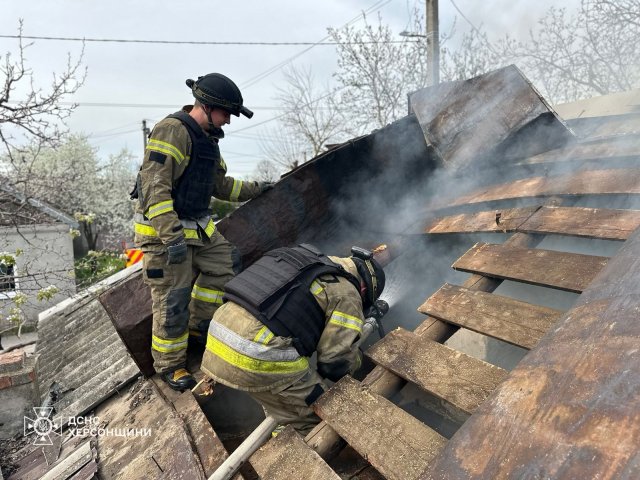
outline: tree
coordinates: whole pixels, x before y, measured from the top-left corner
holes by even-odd
[[[640,1],[628,0],[612,2],[607,0],[582,0],[580,10],[574,15],[568,15],[566,9],[551,7],[538,23],[538,29],[530,31],[528,41],[517,41],[508,36],[495,44],[503,57],[512,59],[529,77],[547,99],[556,103],[632,89],[640,84],[640,52],[637,45],[640,40]]]
[[[451,48],[445,45],[441,49],[441,56],[440,71],[442,81],[451,81],[469,79],[509,64],[509,58],[497,51],[489,40],[487,33],[478,28],[472,28],[470,32],[464,33],[457,48]],[[455,23],[451,31],[451,36],[455,36]]]
[[[82,69],[83,50],[75,61],[68,53],[66,68],[59,74],[54,73],[52,81],[47,89],[38,87],[31,69],[26,65],[25,52],[32,44],[24,44],[22,38],[23,22],[19,21],[18,52],[15,57],[10,51],[0,58],[0,71],[4,77],[0,89],[0,141],[13,162],[13,155],[21,153],[20,144],[36,142],[40,146],[55,146],[66,131],[64,122],[75,109],[76,105],[64,106],[61,101],[78,91],[84,81],[87,71]],[[17,99],[13,98],[17,92],[25,92]]]
[[[464,79],[512,63],[516,64],[550,103],[559,103],[632,89],[640,86],[640,49],[636,48],[640,40],[640,2],[636,0],[582,0],[580,7],[573,15],[569,15],[566,9],[551,7],[537,23],[538,28],[530,30],[528,39],[518,41],[508,34],[492,43],[484,32],[475,28],[464,36],[460,48],[453,52],[443,51],[443,69],[449,79]]]
[[[3,77],[0,84],[0,153],[2,157],[0,173],[14,180],[18,179],[14,175],[19,169],[28,174],[29,154],[32,158],[43,151],[59,145],[67,131],[65,121],[74,110],[76,105],[65,106],[62,102],[78,91],[85,79],[86,69],[82,67],[83,49],[75,60],[67,53],[66,65],[60,74],[54,73],[48,86],[40,85],[26,61],[25,53],[32,44],[24,44],[22,36],[23,24],[20,20],[16,53],[7,52],[4,56],[0,55],[0,72]],[[0,284],[3,280],[11,291],[13,306],[6,304],[0,313],[0,320],[8,319],[21,326],[28,306],[44,300],[57,300],[65,297],[56,297],[72,279],[72,271],[50,267],[46,271],[30,272],[28,262],[24,262],[20,248],[10,252],[0,252]],[[0,216],[13,221],[15,227],[13,231],[28,243],[27,247],[35,251],[29,253],[37,257],[36,249],[41,248],[32,244],[19,228],[19,216],[31,224],[36,219],[30,218],[35,213],[30,208],[30,202],[34,200],[33,193],[39,190],[43,177],[23,175],[9,195],[9,199],[22,198],[22,202],[0,201]],[[46,245],[47,253],[63,257],[56,240],[50,245]],[[57,191],[66,185],[55,185]]]
[[[338,44],[338,70],[334,75],[340,86],[340,104],[349,124],[357,129],[360,134],[375,128],[380,128],[407,114],[407,94],[425,86],[428,78],[428,68],[426,62],[426,39],[422,38],[404,37],[399,43],[389,26],[382,22],[382,18],[378,16],[376,25],[372,25],[365,19],[365,25],[361,30],[349,25],[343,29],[329,29],[330,36]],[[416,31],[425,31],[420,16],[414,15],[412,28]]]
[[[252,175],[252,179],[257,181],[264,182],[276,182],[279,178],[281,173],[277,167],[274,163],[268,160],[261,160],[257,165]]]
[[[564,8],[550,8],[525,40],[518,40],[507,34],[492,40],[480,27],[461,34],[456,33],[455,22],[446,35],[441,32],[441,76],[444,81],[468,79],[514,62],[552,104],[637,88],[640,82],[640,0],[582,0],[580,7],[571,17]],[[350,27],[340,30],[329,29],[332,39],[338,43],[338,68],[334,75],[340,86],[340,110],[346,126],[355,126],[361,134],[372,128],[378,128],[406,115],[406,94],[425,86],[427,82],[426,41],[411,39],[398,43],[390,29],[379,16],[376,24],[366,23],[363,28]],[[417,32],[423,31],[422,13],[414,9],[411,30]]]
[[[97,250],[98,238],[105,247],[118,248],[120,240],[131,237],[132,204],[128,195],[135,181],[134,156],[125,149],[115,155],[110,155],[106,161],[102,161],[98,158],[96,149],[91,146],[85,136],[74,134],[61,138],[58,147],[42,147],[38,142],[22,148],[19,160],[16,153],[0,158],[0,164],[13,180],[15,186],[28,197],[42,200],[67,213],[76,217],[87,240],[89,250]]]
[[[310,158],[309,152],[310,148],[303,136],[300,132],[292,131],[281,125],[268,130],[264,133],[260,135],[259,142],[260,148],[267,161],[269,161],[287,170],[295,168]]]
[[[334,102],[334,92],[330,87],[317,88],[310,69],[291,67],[284,72],[287,86],[280,89],[276,99],[286,114],[281,122],[287,130],[297,132],[310,148],[310,155],[314,157],[323,151],[324,146],[328,140],[334,138],[344,132],[341,120],[337,112],[337,108]]]
[[[338,138],[348,138],[348,133],[336,102],[335,90],[327,86],[318,88],[310,69],[291,67],[284,72],[286,86],[279,89],[275,100],[282,106],[283,114],[276,128],[269,131],[261,138],[261,148],[268,160],[287,169],[291,169],[321,153],[329,141],[334,142]]]

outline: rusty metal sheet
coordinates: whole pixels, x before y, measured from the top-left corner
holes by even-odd
[[[583,291],[606,264],[609,257],[571,253],[540,249],[530,249],[514,247],[503,245],[478,243],[455,262],[452,267],[457,270],[537,285],[578,293]]]
[[[411,110],[416,114],[428,143],[434,146],[446,165],[457,167],[467,165],[480,158],[524,157],[562,146],[574,137],[571,131],[537,92],[516,66],[511,65],[498,70],[463,81],[445,83],[429,87],[414,93],[410,97]]]
[[[640,231],[636,231],[554,328],[519,364],[500,387],[458,431],[438,458],[423,474],[422,479],[481,479],[546,478],[558,480],[581,479],[625,479],[640,478],[640,352],[638,345],[640,334]]]

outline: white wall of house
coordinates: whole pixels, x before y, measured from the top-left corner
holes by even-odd
[[[13,299],[18,292],[24,293],[27,297],[27,302],[22,308],[25,313],[25,318],[30,324],[37,321],[38,313],[73,295],[76,291],[74,273],[73,240],[69,232],[69,226],[62,223],[55,224],[43,224],[14,227],[0,227],[0,252],[6,252],[13,255],[16,251],[21,250],[21,254],[15,257],[16,264],[14,270],[16,281],[15,291],[6,291],[0,292],[0,315],[3,319],[7,317],[9,309],[15,305]],[[37,291],[52,284],[59,290],[50,300],[37,301]],[[0,331],[7,324],[0,320]]]

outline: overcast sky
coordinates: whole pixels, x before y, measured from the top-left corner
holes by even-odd
[[[329,80],[336,67],[335,46],[205,45],[86,41],[83,64],[89,69],[85,85],[69,100],[81,104],[69,121],[72,131],[86,133],[103,158],[126,147],[141,159],[143,149],[142,120],[147,119],[149,126],[193,100],[184,80],[213,72],[220,72],[232,78],[241,88],[246,105],[256,113],[252,120],[234,117],[220,148],[233,176],[249,176],[260,158],[259,137],[279,113],[274,97],[277,86],[281,84],[281,69],[274,68],[284,63],[312,68],[316,78]],[[362,26],[362,11],[370,11],[369,17],[379,14],[398,33],[408,28],[409,14],[414,5],[414,0],[325,0],[321,2],[286,0],[228,0],[224,2],[199,0],[184,2],[164,0],[107,1],[71,0],[0,0],[1,19],[0,36],[17,35],[18,19],[24,19],[24,36],[135,40],[213,42],[317,42],[327,37],[327,27],[339,28],[352,21]],[[456,17],[459,31],[470,26],[456,8],[470,21],[495,35],[525,33],[551,5],[575,7],[580,0],[557,2],[550,0],[504,0],[480,2],[476,0],[440,0],[439,7],[441,31],[448,29]],[[48,81],[52,72],[63,70],[69,52],[75,59],[81,51],[82,42],[39,39],[26,52],[27,63],[34,71],[37,79]],[[17,50],[17,39],[0,37],[0,56]],[[424,10],[424,0],[417,3]]]

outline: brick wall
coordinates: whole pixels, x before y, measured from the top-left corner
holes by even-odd
[[[35,359],[31,356],[27,356],[23,348],[0,354],[0,439],[11,437],[16,434],[23,431],[24,416],[34,417],[32,407],[38,405],[37,385],[35,371]]]

